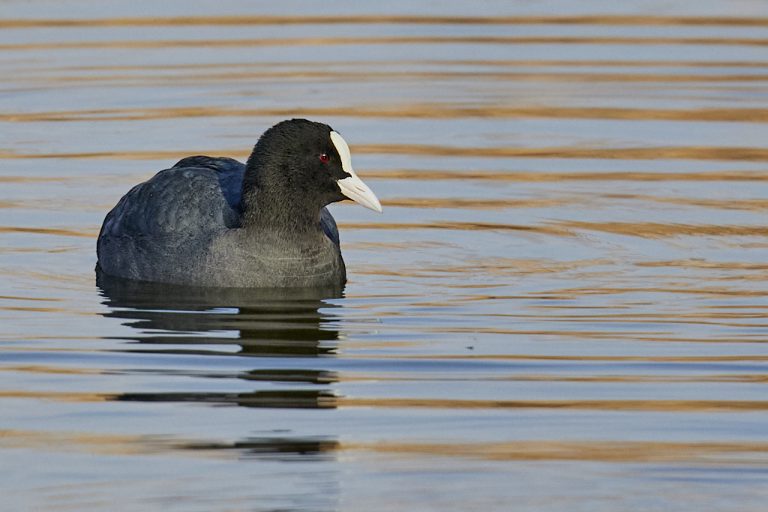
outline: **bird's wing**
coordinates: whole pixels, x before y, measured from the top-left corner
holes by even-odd
[[[238,227],[240,222],[240,188],[245,167],[242,163],[226,158],[196,156],[183,159],[172,168],[159,172],[149,180],[132,188],[108,214],[103,224],[100,236],[183,236],[189,234],[197,236],[203,233]]]
[[[334,218],[326,207],[321,210],[320,221],[321,227],[328,238],[333,241],[336,246],[340,246],[339,232]]]

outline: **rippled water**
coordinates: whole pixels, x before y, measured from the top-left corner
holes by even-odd
[[[768,6],[763,2],[597,2],[367,3],[250,3],[131,2],[113,7],[75,1],[3,1],[0,38],[0,454],[2,510],[505,510],[600,511],[633,510],[765,510],[768,493],[768,173]],[[187,155],[204,153],[244,158],[263,129],[292,115],[331,123],[351,144],[356,168],[383,200],[383,216],[346,203],[334,206],[351,281],[341,297],[332,293],[272,294],[227,290],[185,290],[95,280],[95,238],[104,215],[129,187]]]

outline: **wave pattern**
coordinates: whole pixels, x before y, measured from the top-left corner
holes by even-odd
[[[142,15],[117,7],[112,13],[78,0],[41,15],[22,2],[9,3],[0,25],[1,72],[0,212],[0,456],[17,470],[0,491],[14,510],[194,510],[497,510],[514,500],[521,510],[764,510],[766,497],[768,349],[768,140],[764,135],[768,73],[768,9],[747,1],[739,13],[723,0],[690,11],[658,5],[653,16],[618,3],[611,14],[558,1],[552,15],[510,2],[446,4],[440,16],[396,1],[384,15],[361,5],[347,13],[330,4],[323,15],[294,15],[281,7],[234,1],[215,11],[174,1],[153,5]],[[95,241],[103,216],[129,187],[190,154],[246,157],[260,132],[279,119],[301,116],[327,121],[350,141],[357,170],[381,196],[383,217],[344,204],[333,206],[351,279],[343,295],[287,295],[226,290],[182,290],[136,283],[95,282]]]

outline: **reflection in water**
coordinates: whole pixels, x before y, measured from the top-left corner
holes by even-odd
[[[133,339],[143,344],[176,345],[240,345],[242,354],[266,356],[310,356],[331,355],[334,351],[339,332],[333,329],[334,318],[320,313],[320,309],[339,307],[324,300],[343,297],[343,290],[338,288],[296,289],[263,289],[197,288],[131,281],[113,278],[97,272],[97,283],[111,311],[104,316],[125,319],[125,323],[141,333]],[[206,353],[196,349],[175,347],[164,352],[195,354]],[[231,350],[214,353],[230,354]]]
[[[571,107],[543,107],[495,105],[481,108],[437,103],[421,103],[392,106],[388,108],[367,106],[358,106],[353,110],[347,108],[301,108],[302,115],[310,117],[329,117],[333,116],[406,119],[410,118],[455,119],[478,117],[497,119],[516,119],[523,118],[666,120],[695,121],[739,121],[764,122],[768,120],[768,109],[674,109]],[[58,110],[54,112],[16,113],[0,113],[0,121],[20,123],[59,121],[84,121],[97,122],[166,119],[266,116],[277,118],[294,116],[296,111],[271,109],[219,108],[201,107],[157,107],[149,109],[118,109]],[[634,80],[647,82],[654,81],[700,81],[704,78],[711,81],[725,81],[733,77],[723,76],[703,77],[699,74],[691,76],[669,75],[597,75],[593,74],[580,76],[583,80],[592,79]],[[205,74],[206,79],[218,78],[223,80],[259,78],[289,78],[289,72],[267,74],[262,68],[251,75],[241,71],[236,74]],[[349,72],[332,74],[326,71],[321,73],[324,79],[351,80],[356,76]],[[486,73],[483,77],[518,81],[527,78],[519,73],[504,75]],[[572,72],[566,75],[553,75],[550,80],[575,79]],[[109,76],[89,77],[88,82],[115,80]],[[529,77],[539,80],[543,78],[540,73]],[[306,76],[308,72],[302,71],[300,76]],[[371,78],[371,74],[366,72],[365,77]]]
[[[183,450],[203,455],[235,453],[239,458],[243,456],[277,460],[324,460],[336,452],[370,452],[393,455],[425,455],[446,458],[463,458],[500,461],[563,461],[652,462],[689,461],[726,463],[741,455],[750,455],[754,461],[764,460],[768,452],[768,443],[744,440],[725,442],[668,442],[552,441],[526,440],[503,442],[432,443],[428,442],[341,442],[320,436],[288,437],[250,437],[234,441],[219,441],[188,438],[170,438],[135,435],[96,435],[79,432],[44,432],[6,429],[0,431],[0,446],[46,449],[53,445],[66,446],[69,450],[106,455],[153,454]]]
[[[480,147],[416,144],[357,144],[354,149],[356,154],[365,155],[377,155],[388,154],[393,155],[438,157],[442,156],[482,158],[528,158],[532,159],[549,158],[567,159],[628,160],[693,160],[747,162],[768,162],[768,149],[756,147],[722,146],[714,147],[676,146],[616,147],[609,148],[591,147],[547,146],[531,148],[523,147]],[[0,159],[6,160],[23,159],[62,159],[161,160],[177,158],[181,155],[193,153],[212,154],[226,154],[243,160],[248,155],[240,148],[223,148],[213,149],[199,148],[195,149],[158,150],[148,151],[137,150],[128,152],[113,151],[63,152],[38,152],[0,151]]]
[[[316,46],[371,45],[465,44],[470,45],[544,45],[548,44],[581,45],[678,45],[705,46],[713,45],[732,46],[766,46],[766,40],[759,38],[685,37],[636,37],[614,36],[599,37],[585,36],[489,36],[482,35],[468,36],[453,35],[446,36],[382,36],[287,38],[196,39],[124,40],[57,42],[16,43],[0,44],[0,49],[14,52],[50,50],[100,48],[111,49],[133,48],[138,49],[167,48],[233,47]]]
[[[185,450],[202,454],[216,452],[221,453],[234,452],[239,458],[243,455],[278,460],[296,460],[298,455],[303,460],[316,460],[327,458],[327,454],[341,448],[338,442],[323,436],[303,436],[289,437],[284,435],[272,437],[250,437],[234,441],[222,441],[193,438],[170,438],[163,436],[156,436],[128,434],[107,434],[95,435],[91,432],[56,432],[48,431],[1,429],[0,434],[0,448],[21,448],[45,450],[53,446],[63,447],[72,452],[80,451],[91,454],[112,455],[144,455]]]
[[[131,338],[140,344],[142,348],[130,348],[125,351],[195,355],[234,355],[226,346],[240,345],[237,355],[267,357],[316,357],[333,355],[339,332],[333,328],[334,318],[319,310],[337,307],[326,300],[342,297],[343,288],[293,289],[260,289],[200,288],[131,281],[107,276],[97,270],[97,283],[111,310],[103,316],[125,320],[124,324],[136,329],[137,335]],[[251,407],[294,408],[326,408],[335,406],[335,397],[329,389],[283,389],[238,393],[195,392],[191,393],[124,393],[116,396],[115,400],[157,402],[198,402],[232,404]],[[234,374],[213,371],[195,372],[176,371],[172,373],[208,378],[236,378],[241,380],[324,385],[338,381],[334,372],[303,368],[262,368]],[[195,348],[202,346],[221,346],[220,350]],[[157,345],[174,347],[158,350]],[[155,370],[143,370],[149,374]]]
[[[255,457],[289,461],[300,457],[301,461],[310,460],[324,459],[339,449],[339,441],[321,438],[249,438],[231,443],[201,442],[178,443],[177,447],[182,449],[207,451],[214,450],[234,451],[248,457]]]
[[[118,395],[113,399],[120,401],[159,402],[189,402],[221,404],[260,408],[300,408],[304,409],[325,408],[336,408],[336,398],[331,391],[299,390],[289,389],[291,390],[262,391],[243,393],[217,393],[205,392],[187,393],[183,392],[159,393],[125,393]]]

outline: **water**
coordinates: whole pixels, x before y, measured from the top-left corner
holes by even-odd
[[[0,24],[0,404],[0,510],[372,510],[505,510],[568,511],[675,510],[759,511],[768,499],[768,239],[767,136],[768,8],[764,2],[536,2],[333,4],[224,2],[190,6],[185,2],[135,2],[103,8],[100,2],[3,2]],[[342,295],[306,293],[298,297],[226,290],[193,292],[95,281],[95,238],[104,215],[128,188],[190,153],[246,157],[259,134],[274,122],[294,115],[327,121],[350,142],[356,169],[383,200],[383,216],[350,204],[334,205],[351,280]]]

